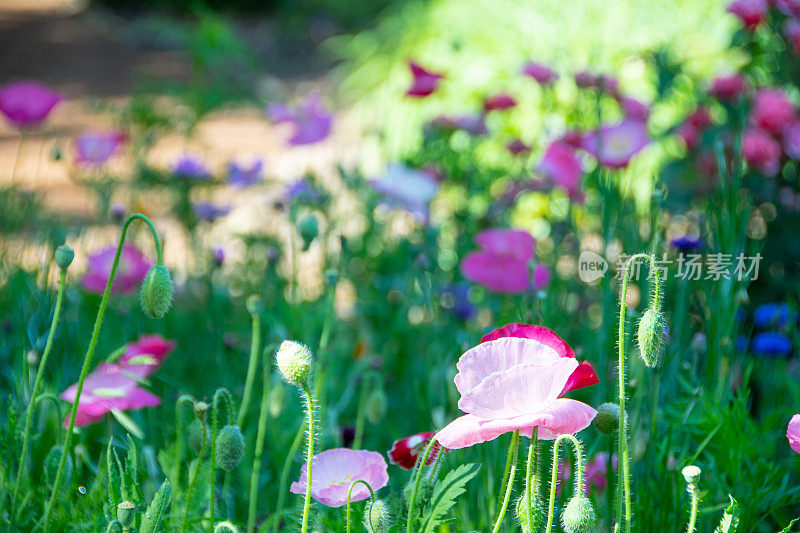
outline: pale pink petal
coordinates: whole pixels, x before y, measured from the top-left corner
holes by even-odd
[[[562,434],[574,434],[588,427],[598,412],[589,405],[576,400],[565,398],[559,398],[547,408],[547,417],[544,417],[539,425],[538,435],[540,439],[551,440]],[[533,425],[521,431],[524,436],[531,436]]]
[[[786,435],[789,442],[790,446],[795,452],[800,453],[800,414],[795,414],[791,419],[788,425]]]

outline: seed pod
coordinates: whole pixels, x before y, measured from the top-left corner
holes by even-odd
[[[56,250],[54,255],[55,261],[61,270],[66,270],[71,264],[74,258],[74,251],[69,245],[63,244],[58,246]]]
[[[167,312],[171,306],[173,295],[173,288],[170,273],[166,266],[162,264],[156,264],[149,271],[142,283],[140,293],[140,301],[143,312],[150,318],[158,319],[163,317]]]
[[[391,516],[388,507],[383,500],[376,500],[367,502],[364,510],[363,523],[365,528],[368,533],[386,533],[389,529],[391,521]]]
[[[644,313],[639,323],[638,332],[638,340],[640,356],[645,364],[651,368],[657,366],[660,356],[662,340],[664,335],[664,324],[659,310],[650,306]]]
[[[51,448],[44,460],[44,468],[46,483],[52,488],[54,482],[56,477],[63,450],[63,446],[57,445]],[[70,483],[73,471],[73,462],[71,456],[68,454],[64,466],[60,488],[61,491]]]
[[[590,500],[584,496],[574,496],[568,503],[561,516],[563,530],[567,533],[584,533],[593,531],[597,524],[597,518]]]
[[[285,340],[280,346],[276,354],[276,363],[280,372],[288,382],[298,385],[305,384],[310,374],[312,359],[311,351],[305,346],[294,341]]]
[[[225,471],[231,471],[239,464],[244,454],[245,446],[244,438],[239,427],[234,425],[227,425],[222,428],[217,438],[216,447],[216,460],[218,465]]]
[[[697,483],[701,474],[701,469],[694,465],[690,465],[683,468],[681,472],[685,479],[687,483],[693,485]]]
[[[608,402],[600,405],[597,410],[597,414],[592,422],[600,432],[606,434],[610,434],[618,430],[619,426],[620,409],[618,404]]]
[[[120,523],[124,531],[127,531],[133,523],[135,518],[135,504],[127,500],[120,503],[117,507],[117,519]]]
[[[308,215],[299,220],[298,229],[303,240],[303,251],[307,251],[313,241],[319,234],[319,228],[317,220],[313,215]]]

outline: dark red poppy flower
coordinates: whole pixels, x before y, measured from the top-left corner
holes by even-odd
[[[429,439],[435,435],[435,432],[425,432],[412,435],[394,442],[391,450],[387,452],[392,463],[399,466],[404,469],[409,470],[413,468],[417,462],[419,454],[423,452],[428,443]],[[427,465],[432,464],[442,447],[437,442],[433,447],[426,462]]]

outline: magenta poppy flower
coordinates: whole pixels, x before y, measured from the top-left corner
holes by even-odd
[[[89,165],[100,165],[106,163],[115,153],[119,147],[125,140],[125,135],[119,132],[109,131],[88,131],[75,138],[74,142],[75,158],[78,163]]]
[[[581,88],[590,88],[597,87],[598,83],[598,77],[592,73],[585,71],[580,71],[575,73],[574,78],[576,85]]]
[[[483,115],[473,115],[467,114],[454,117],[443,115],[437,117],[430,122],[430,126],[445,130],[462,130],[473,136],[487,135],[488,131]]]
[[[745,131],[742,146],[743,156],[748,165],[767,176],[773,176],[778,172],[780,165],[779,157],[780,159],[781,148],[777,141],[764,131],[756,128],[751,128]]]
[[[297,108],[291,109],[285,105],[272,103],[268,106],[267,113],[270,120],[275,123],[291,123],[294,127],[293,133],[287,142],[292,146],[308,145],[323,141],[330,135],[333,123],[333,115],[323,105],[321,94],[315,92],[308,95]]]
[[[783,90],[775,88],[762,88],[757,90],[753,100],[753,105],[751,111],[751,119],[753,123],[765,131],[774,135],[779,135],[783,129],[793,122],[796,116],[796,112],[794,104],[790,101]]]
[[[37,126],[46,120],[51,111],[63,100],[62,96],[45,85],[34,81],[20,81],[7,84],[0,89],[0,110],[15,127],[20,128]]]
[[[412,83],[406,93],[408,96],[421,98],[426,97],[433,93],[438,87],[441,81],[445,77],[441,74],[437,73],[425,69],[418,63],[414,61],[409,61],[408,65],[413,77]]]
[[[494,439],[504,433],[519,430],[522,435],[530,437],[534,427],[538,427],[538,436],[542,439],[552,439],[561,434],[573,434],[587,427],[597,413],[593,408],[579,401],[560,397],[570,378],[579,365],[575,359],[561,356],[549,343],[554,343],[551,335],[543,335],[543,340],[512,337],[500,338],[482,343],[463,354],[457,364],[458,373],[454,380],[461,397],[457,407],[466,414],[458,418],[437,433],[436,438],[446,449],[458,449]]]
[[[535,80],[541,85],[545,86],[553,84],[558,78],[558,74],[552,69],[546,65],[534,62],[527,62],[523,68],[522,73],[525,75],[529,76]]]
[[[677,129],[677,133],[683,140],[688,148],[694,150],[699,144],[701,133],[711,124],[711,119],[707,109],[704,107],[698,107],[694,112],[689,115]]]
[[[726,9],[727,12],[737,17],[748,31],[752,31],[764,21],[768,8],[768,4],[766,0],[735,0],[730,3]]]
[[[585,465],[584,476],[586,485],[590,489],[595,488],[600,492],[604,491],[608,485],[608,452],[599,452]],[[617,454],[613,454],[611,459],[612,465],[612,472],[616,472],[618,465],[618,461]]]
[[[619,102],[626,116],[631,119],[645,122],[648,120],[650,113],[650,108],[645,104],[635,98],[627,97],[620,97]]]
[[[741,74],[734,74],[717,77],[713,80],[708,93],[720,100],[727,101],[734,101],[741,95],[745,94],[748,89],[748,84],[746,79]]]
[[[531,149],[531,147],[518,138],[506,145],[506,149],[513,155],[523,155],[529,153]]]
[[[481,250],[469,252],[461,262],[461,271],[464,277],[487,288],[493,292],[507,294],[516,294],[524,292],[530,288],[529,262],[533,257],[535,241],[531,235],[525,231],[505,229],[488,229],[477,234],[474,240]]]
[[[789,442],[790,446],[795,452],[800,453],[800,414],[796,414],[792,416],[792,417],[788,425],[786,435]]]
[[[311,488],[311,498],[330,507],[339,507],[346,504],[349,491],[353,482],[362,479],[368,483],[374,491],[378,491],[388,483],[387,465],[382,455],[376,452],[346,448],[335,448],[313,455],[313,470]],[[295,494],[305,494],[307,486],[307,464],[301,466],[301,474],[299,480],[291,484],[290,491]],[[370,497],[370,491],[362,484],[358,484],[352,489],[351,502],[358,502]]]
[[[423,219],[427,219],[429,204],[438,192],[439,186],[438,180],[429,171],[414,169],[400,163],[393,163],[388,165],[383,178],[369,181],[370,185],[378,192],[394,203]]]
[[[773,0],[773,5],[779,9],[784,14],[796,17],[800,17],[800,0]]]
[[[435,432],[425,432],[412,435],[402,439],[393,442],[392,449],[387,452],[392,463],[406,470],[412,469],[416,464],[420,453],[422,453],[428,444],[430,438],[434,436]],[[431,465],[440,451],[441,447],[437,441],[433,446],[429,455],[426,461],[426,465]]]
[[[533,270],[533,287],[537,290],[542,290],[548,287],[552,279],[552,271],[545,265],[538,262]]]
[[[783,25],[783,32],[788,43],[790,43],[795,54],[800,54],[800,23],[795,19],[790,19]]]
[[[600,127],[599,131],[584,137],[582,148],[597,157],[600,163],[609,168],[625,168],[629,163],[632,157],[648,145],[650,141],[646,124],[640,120],[625,119],[617,124]]]
[[[576,359],[574,352],[567,343],[551,330],[542,326],[511,323],[482,336],[481,343],[508,337],[532,339],[547,345],[561,357]],[[569,391],[597,384],[599,380],[590,363],[584,361],[579,363],[576,369],[569,378],[561,394],[564,394]]]
[[[262,181],[263,161],[257,160],[249,166],[241,165],[233,161],[229,163],[228,184],[234,187],[241,188],[246,188],[257,184]]]
[[[572,196],[579,192],[582,177],[584,173],[581,161],[571,147],[559,141],[554,141],[548,147],[538,167],[539,173],[553,182],[553,184],[563,188]]]
[[[134,245],[125,244],[122,249],[114,281],[111,289],[111,293],[129,293],[135,290],[140,282],[144,279],[153,263],[142,254]],[[88,260],[88,270],[82,278],[82,286],[88,293],[103,294],[110,274],[116,252],[117,246],[112,245],[89,255]]]
[[[157,334],[141,336],[137,341],[126,344],[124,353],[117,359],[117,364],[124,373],[144,379],[153,374],[176,347],[176,341],[168,340]]]
[[[104,363],[100,363],[94,371],[88,375],[84,383],[78,407],[75,424],[80,427],[99,422],[105,414],[113,410],[125,411],[157,406],[161,403],[161,399],[140,387],[138,381],[127,374],[120,365]],[[73,384],[59,396],[65,401],[74,402],[77,394],[77,384]],[[64,420],[64,426],[68,427],[69,417]]]
[[[514,107],[517,105],[517,101],[510,95],[505,93],[499,93],[485,99],[483,103],[484,111],[489,112],[495,110],[506,110]]]

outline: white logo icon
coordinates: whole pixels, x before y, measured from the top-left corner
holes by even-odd
[[[578,274],[580,279],[586,283],[590,283],[602,278],[609,268],[608,262],[601,256],[593,251],[585,250],[580,254],[578,262]]]

